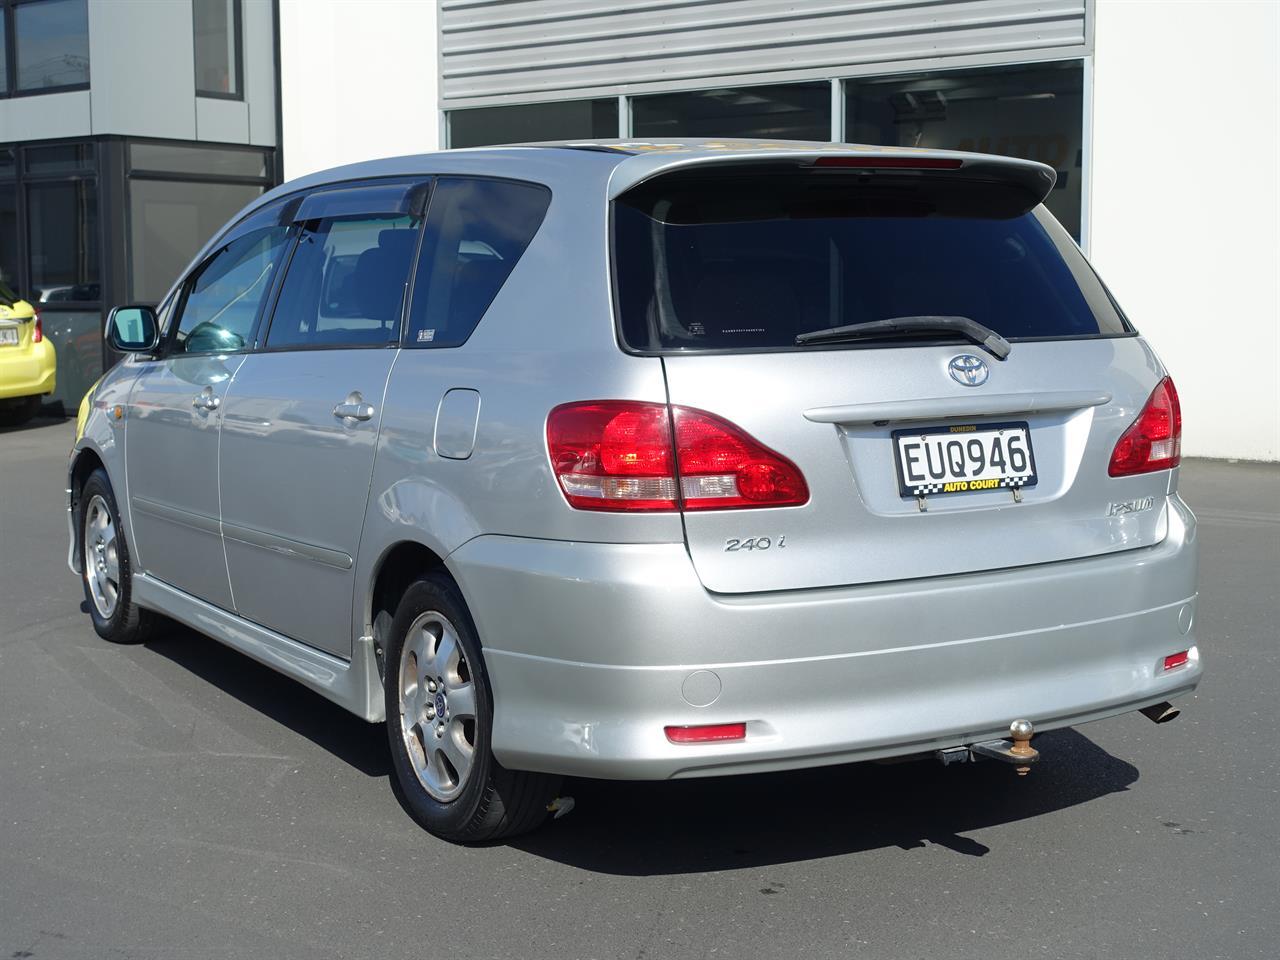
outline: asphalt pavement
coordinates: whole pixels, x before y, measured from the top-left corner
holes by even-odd
[[[116,647],[98,639],[84,610],[80,584],[65,566],[64,466],[74,426],[46,419],[0,434],[0,958],[374,957],[455,958],[1013,957],[1274,958],[1280,955],[1280,721],[1280,467],[1191,461],[1183,465],[1181,489],[1200,519],[1201,593],[1197,630],[1208,676],[1177,721],[1159,727],[1134,714],[1036,738],[1044,760],[1023,780],[997,763],[864,765],[730,779],[638,784],[573,781],[565,789],[577,802],[570,815],[515,843],[468,849],[440,842],[417,828],[392,793],[385,734],[316,695],[206,638],[177,627],[142,647]]]

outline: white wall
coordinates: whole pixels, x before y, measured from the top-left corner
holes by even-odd
[[[1280,460],[1280,150],[1280,5],[1266,0],[1097,0],[1090,257],[1140,331],[1149,337],[1177,383],[1184,414],[1184,451],[1186,455]]]
[[[437,149],[439,140],[438,110],[437,4],[431,0],[281,0],[281,72],[284,173],[286,180],[332,166],[367,159],[425,152]]]

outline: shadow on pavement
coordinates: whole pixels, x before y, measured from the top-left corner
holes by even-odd
[[[67,417],[55,408],[43,410],[33,418],[22,423],[14,425],[0,425],[0,435],[13,434],[36,430],[41,428],[60,425],[66,422]]]
[[[388,777],[392,769],[383,725],[367,723],[317,694],[230,648],[176,623],[167,622],[157,637],[145,643],[148,649],[168,659],[250,707],[316,744],[367,776]]]
[[[1039,735],[1035,742],[1044,757],[1027,778],[1018,778],[1010,767],[995,761],[946,767],[932,760],[897,764],[855,764],[781,773],[665,782],[566,781],[562,793],[576,799],[572,814],[510,844],[539,857],[602,873],[639,876],[721,871],[808,860],[892,846],[906,850],[935,844],[966,856],[984,857],[989,848],[964,834],[984,828],[1027,820],[1125,790],[1140,777],[1136,767],[1114,757],[1073,729]],[[311,691],[211,639],[175,625],[147,647],[319,746],[366,776],[392,778],[384,727],[365,723]]]
[[[575,798],[575,810],[563,820],[513,842],[513,846],[551,860],[602,873],[639,876],[711,872],[809,860],[893,846],[906,850],[935,843],[963,855],[983,857],[990,848],[964,834],[978,829],[1026,820],[1125,790],[1139,778],[1138,769],[1110,755],[1073,729],[1046,733],[1034,741],[1044,757],[1027,778],[1018,778],[1010,767],[995,761],[946,767],[933,760],[883,765],[870,763],[740,777],[635,784],[603,781],[566,781],[563,792]]]

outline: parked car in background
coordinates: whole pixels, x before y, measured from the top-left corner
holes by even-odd
[[[45,338],[40,315],[31,304],[0,281],[0,426],[18,425],[31,418],[39,411],[42,399],[54,391],[56,384],[56,354],[52,343]]]
[[[674,142],[540,145],[452,152],[351,165],[285,184],[252,204],[201,252],[159,307],[117,307],[107,327],[112,347],[130,354],[93,389],[69,464],[70,552],[96,632],[111,641],[138,641],[162,613],[223,641],[387,729],[395,773],[412,814],[440,837],[475,842],[532,829],[555,807],[561,776],[657,779],[771,771],[908,755],[1009,760],[1023,772],[1036,757],[1032,734],[1136,710],[1163,721],[1202,675],[1193,629],[1196,600],[1195,519],[1178,495],[1181,419],[1174,382],[1042,202],[1055,181],[1052,169],[1026,160],[940,151],[819,144]]]

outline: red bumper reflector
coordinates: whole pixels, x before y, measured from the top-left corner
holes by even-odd
[[[1182,665],[1188,662],[1189,658],[1189,651],[1184,651],[1164,657],[1163,667],[1166,671]]]
[[[665,735],[670,742],[679,744],[745,740],[746,726],[745,722],[735,723],[687,726],[665,726]]]

